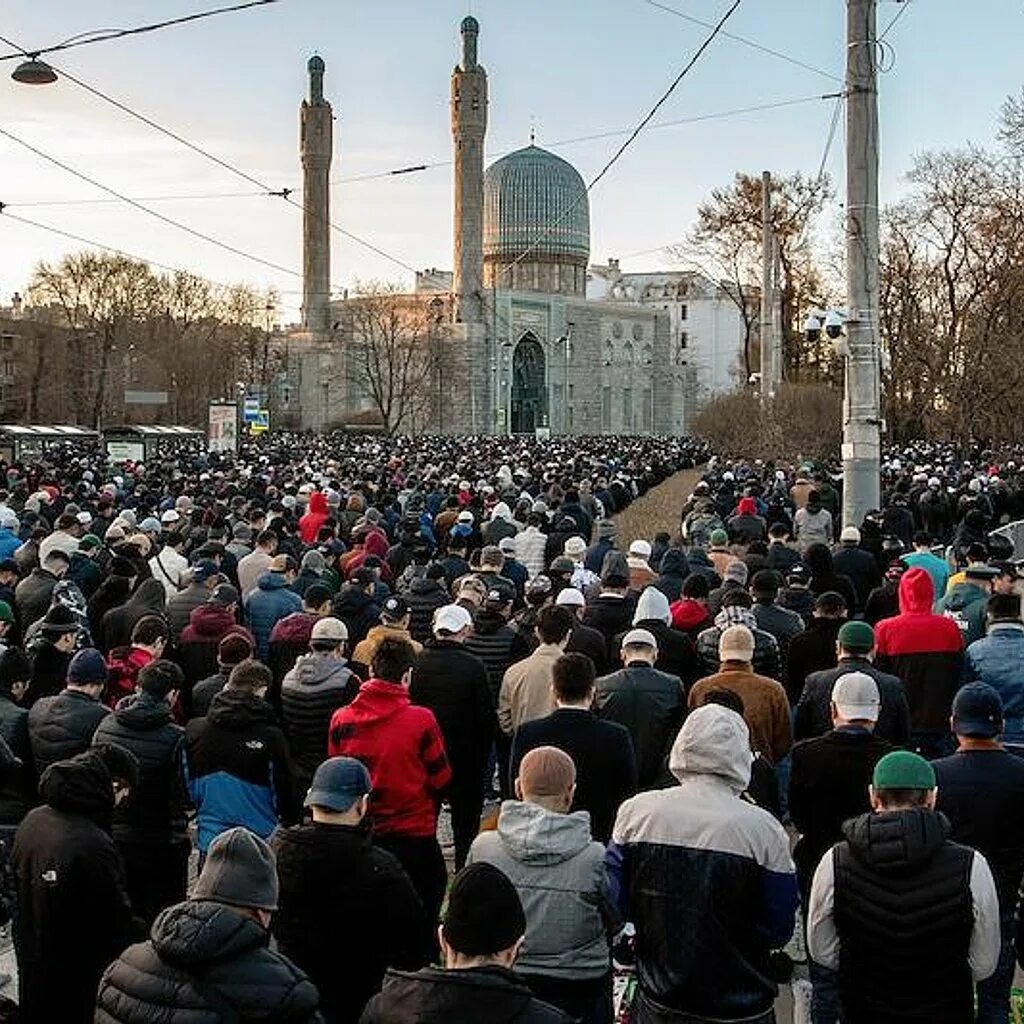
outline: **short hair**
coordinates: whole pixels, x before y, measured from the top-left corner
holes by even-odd
[[[780,521],[773,523],[768,532],[770,537],[776,538],[780,538],[788,536],[790,532],[789,526],[785,522]]]
[[[303,596],[303,602],[306,608],[319,608],[324,604],[332,600],[332,595],[330,589],[326,586],[322,584],[312,584],[306,590]]]
[[[711,704],[722,706],[742,716],[745,714],[745,705],[741,696],[734,691],[724,688],[716,688],[706,692],[702,701],[702,706]]]
[[[400,683],[407,672],[415,665],[416,659],[415,650],[409,641],[399,637],[387,637],[380,643],[372,658],[371,669],[373,676],[391,683]]]
[[[136,622],[131,632],[131,644],[150,646],[160,639],[167,640],[169,636],[169,629],[167,623],[162,617],[155,615],[145,615]]]
[[[269,668],[254,658],[248,658],[238,664],[232,669],[227,682],[228,689],[250,694],[254,694],[258,689],[268,689],[272,682],[272,674]]]
[[[932,790],[928,789],[903,789],[887,789],[875,790],[875,794],[884,809],[903,807],[916,807],[923,806]]]
[[[59,548],[53,548],[47,554],[42,563],[44,567],[59,561],[67,565],[71,564],[68,554],[63,550]]]
[[[913,537],[913,544],[917,546],[931,546],[932,542],[931,535],[925,531],[917,531]]]
[[[268,529],[263,529],[258,535],[256,539],[258,546],[266,546],[272,544],[276,544],[278,540],[278,535],[274,530]]]
[[[55,529],[60,530],[64,530],[79,524],[76,516],[65,513],[62,513],[55,522]]]
[[[706,574],[695,572],[687,576],[683,582],[681,592],[683,597],[695,599],[705,599],[709,596],[710,588]]]
[[[575,623],[575,616],[565,606],[544,606],[538,614],[537,630],[543,643],[548,644],[554,644],[561,643],[572,630]]]
[[[782,587],[782,579],[776,571],[771,569],[763,569],[754,574],[750,589],[753,593],[774,598]]]
[[[180,666],[170,660],[161,658],[150,662],[141,669],[138,676],[138,687],[141,691],[159,699],[163,699],[172,691],[182,689],[185,681],[184,674]]]
[[[565,702],[576,703],[586,698],[593,690],[596,676],[594,663],[587,655],[576,653],[568,653],[557,659],[552,669],[552,685],[557,698]]]
[[[1017,593],[1005,594],[994,593],[990,596],[986,605],[987,616],[995,620],[1021,620],[1021,598]]]
[[[744,589],[737,587],[724,592],[722,596],[721,604],[721,608],[732,607],[752,608],[753,602],[751,595]]]
[[[827,617],[838,617],[843,615],[847,610],[847,603],[845,598],[840,593],[833,591],[826,591],[818,596],[814,606],[815,610]]]
[[[966,554],[967,560],[972,563],[985,562],[988,558],[988,549],[986,545],[978,542],[974,542],[967,547]]]

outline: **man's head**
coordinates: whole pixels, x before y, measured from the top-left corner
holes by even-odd
[[[69,557],[63,550],[55,548],[49,551],[42,563],[42,568],[56,577],[61,578],[65,575],[69,567]]]
[[[325,616],[318,619],[312,627],[310,642],[310,647],[313,652],[332,656],[339,659],[344,657],[345,649],[348,639],[348,629],[344,622],[334,617]]]
[[[268,571],[282,576],[287,584],[294,582],[297,574],[297,564],[294,558],[286,554],[279,554],[274,556],[268,566]]]
[[[682,597],[691,600],[702,602],[706,602],[709,598],[710,590],[706,574],[694,572],[687,576],[682,585]]]
[[[20,702],[28,688],[32,673],[32,668],[28,659],[20,649],[12,647],[8,649],[0,660],[0,695],[10,696],[15,702]]]
[[[311,809],[313,820],[319,823],[354,826],[360,823],[367,812],[371,787],[370,775],[361,761],[350,757],[332,757],[321,763],[315,773],[303,804]]]
[[[472,629],[473,623],[471,613],[461,604],[450,604],[441,607],[435,611],[432,622],[432,631],[435,638],[439,640],[461,643],[468,637]]]
[[[752,661],[755,648],[755,642],[753,634],[749,628],[739,623],[728,627],[721,632],[719,639],[719,660],[724,665],[728,663],[749,665]]]
[[[776,522],[769,528],[769,536],[770,542],[777,543],[785,543],[789,536],[789,528],[784,522]]]
[[[261,531],[258,535],[256,541],[258,548],[267,554],[272,555],[276,552],[278,541],[278,537],[275,531],[267,529]]]
[[[229,583],[219,583],[212,590],[208,599],[208,603],[216,605],[227,610],[232,616],[236,615],[241,599],[238,589]]]
[[[463,868],[455,877],[450,888],[445,919],[439,930],[440,945],[447,969],[464,969],[482,966],[495,965],[511,968],[517,958],[526,930],[525,916],[519,896],[513,884],[503,872],[486,862],[478,862]]]
[[[169,630],[166,622],[162,617],[155,615],[145,615],[136,622],[131,632],[131,645],[146,650],[155,658],[160,658],[166,646],[169,635]]]
[[[220,640],[217,650],[217,661],[220,668],[229,671],[242,662],[253,657],[253,647],[248,637],[240,633],[228,633]]]
[[[569,586],[560,590],[555,600],[555,606],[567,608],[577,619],[581,619],[585,611],[586,603],[584,596],[581,591],[574,587]]]
[[[913,535],[913,545],[916,551],[930,551],[932,543],[931,537],[926,531],[919,531]]]
[[[272,681],[272,675],[269,668],[252,657],[234,666],[231,671],[226,685],[228,689],[256,698],[264,697]]]
[[[656,637],[649,630],[634,628],[624,635],[621,645],[621,657],[624,666],[643,665],[652,666],[656,663],[658,656],[658,649]]]
[[[550,746],[542,746],[529,751],[522,759],[515,785],[516,798],[524,802],[536,804],[556,813],[566,813],[572,805],[576,782],[576,769],[571,757],[560,749]]]
[[[1016,583],[1020,578],[1018,567],[1014,562],[1004,561],[992,564],[999,571],[992,583],[992,593],[996,595],[1016,595]]]
[[[585,655],[577,653],[562,654],[556,661],[552,671],[552,689],[557,705],[561,707],[579,707],[588,708],[592,705],[595,682],[595,669],[592,660]]]
[[[963,686],[954,697],[951,720],[951,730],[958,737],[961,747],[996,746],[1004,728],[1004,707],[999,693],[987,683],[976,681]]]
[[[488,545],[481,550],[480,559],[480,567],[483,572],[500,573],[504,566],[505,557],[500,548],[496,545]]]
[[[773,603],[782,587],[782,579],[779,573],[770,569],[757,571],[752,579],[750,588],[755,600],[761,603]]]
[[[587,549],[586,541],[582,537],[574,535],[566,539],[563,548],[563,552],[565,556],[570,558],[577,562],[581,560],[585,554]]]
[[[387,636],[378,646],[372,658],[371,670],[374,678],[398,685],[409,686],[412,670],[416,660],[415,650],[409,641],[400,637]]]
[[[839,677],[833,686],[830,707],[833,726],[837,728],[854,725],[869,730],[873,730],[878,719],[880,710],[880,697],[877,684],[872,677],[862,672],[849,672]]]
[[[971,584],[988,593],[992,592],[994,582],[1000,574],[999,569],[987,564],[977,563],[968,565],[964,571],[966,581]]]
[[[732,562],[726,567],[723,578],[725,582],[732,583],[741,588],[747,585],[749,570],[745,563],[737,560]]]
[[[539,611],[536,630],[540,643],[560,646],[564,649],[570,636],[575,620],[574,615],[566,607],[552,606],[546,606]]]
[[[628,550],[629,557],[647,563],[652,555],[652,545],[646,539],[637,539],[630,543]]]
[[[842,529],[840,536],[840,541],[842,545],[850,547],[857,547],[861,541],[861,536],[860,531],[856,526],[848,525]]]
[[[839,593],[832,591],[826,591],[816,598],[812,616],[821,619],[845,619],[847,614],[847,604],[845,598]]]
[[[243,827],[235,827],[218,835],[211,843],[202,869],[189,899],[193,901],[209,901],[225,905],[256,921],[265,928],[269,925],[272,913],[277,909],[279,888],[274,853],[264,841]]]
[[[68,667],[66,684],[68,689],[81,691],[98,700],[102,694],[108,679],[107,665],[101,652],[93,648],[83,648],[74,655]]]
[[[409,607],[405,599],[397,595],[391,595],[386,599],[381,607],[380,617],[383,624],[400,629],[408,629],[410,621],[410,612]]]
[[[855,658],[870,658],[875,648],[875,635],[872,627],[865,622],[855,620],[844,623],[839,630],[837,637],[837,654],[838,658],[850,657]]]
[[[993,593],[988,599],[986,606],[986,615],[989,625],[1002,622],[1021,623],[1021,597],[1014,593]]]
[[[303,596],[303,610],[307,613],[323,617],[328,615],[331,609],[332,599],[331,591],[325,585],[317,583],[307,587]]]
[[[173,704],[176,695],[181,689],[184,683],[184,674],[181,668],[170,660],[160,658],[145,665],[139,672],[137,683],[137,689],[158,701],[162,700],[169,704]]]
[[[934,770],[929,762],[919,755],[909,751],[899,750],[887,754],[876,763],[869,792],[872,809],[876,812],[903,810],[921,807],[934,808],[936,796],[936,779]]]

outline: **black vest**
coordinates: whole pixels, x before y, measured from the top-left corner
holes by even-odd
[[[970,883],[973,851],[944,839],[934,842],[937,823],[945,820],[930,811],[922,809],[862,817],[846,825],[848,837],[852,825],[860,837],[869,836],[870,857],[859,856],[847,841],[833,848],[835,883],[834,918],[840,941],[839,989],[845,1024],[892,1024],[918,1021],[930,1024],[968,1024],[973,1021],[973,985],[967,957],[974,919]],[[905,856],[925,832],[932,832],[931,842],[918,843],[913,856]]]

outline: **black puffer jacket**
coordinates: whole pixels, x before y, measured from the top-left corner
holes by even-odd
[[[259,1021],[295,1024],[320,1021],[317,990],[305,975],[282,956],[268,950],[268,933],[255,921],[220,903],[198,901],[182,903],[167,909],[154,922],[149,940],[129,947],[107,968],[100,981],[94,1020],[98,1024],[221,1024],[226,1021]]]
[[[37,779],[50,764],[75,756],[87,750],[100,723],[109,713],[105,706],[82,691],[66,689],[55,696],[43,698],[35,703],[29,713],[28,730]]]
[[[146,693],[140,693],[122,701],[112,713],[102,720],[93,737],[93,744],[111,743],[126,749],[136,757],[140,770],[139,781],[128,800],[118,807],[113,820],[113,836],[123,841],[165,843],[183,840],[187,836],[185,814],[186,796],[182,779],[182,757],[183,729],[174,723],[167,703]]]
[[[280,951],[310,976],[320,991],[322,1012],[330,1022],[356,1021],[367,1001],[380,990],[387,966],[413,970],[427,963],[428,929],[423,908],[409,878],[393,855],[371,845],[369,831],[359,828],[312,823],[278,831],[272,839],[280,884],[279,909],[271,926]]]
[[[570,1019],[560,1011],[534,998],[529,988],[511,971],[495,966],[455,971],[429,967],[415,973],[390,970],[386,976],[383,991],[370,1002],[360,1020],[360,1024],[569,1024]]]
[[[402,594],[408,605],[410,616],[409,631],[414,640],[424,643],[430,638],[433,614],[439,608],[449,603],[451,599],[443,584],[438,580],[417,575]]]
[[[132,632],[137,622],[148,615],[165,619],[166,589],[160,581],[153,579],[143,580],[137,591],[122,605],[107,611],[102,619],[100,635],[97,639],[103,650],[107,652],[117,647],[130,645]]]

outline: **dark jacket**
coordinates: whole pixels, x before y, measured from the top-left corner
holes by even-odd
[[[82,753],[88,749],[98,726],[109,713],[103,704],[82,691],[65,689],[62,693],[36,701],[29,713],[28,729],[36,775],[38,779],[49,765]]]
[[[55,695],[62,690],[66,681],[67,671],[72,655],[59,650],[47,636],[39,635],[25,649],[31,663],[31,676],[28,690],[22,700],[22,705],[29,709],[41,698]]]
[[[604,636],[597,630],[577,620],[573,625],[565,652],[583,654],[589,657],[593,663],[597,675],[605,674],[610,666],[607,643]]]
[[[794,739],[798,741],[824,735],[832,729],[830,705],[832,690],[839,677],[849,672],[862,672],[872,677],[878,686],[881,703],[879,717],[874,731],[876,735],[897,746],[905,746],[909,742],[910,730],[909,708],[902,683],[897,677],[880,671],[866,658],[849,656],[841,659],[836,667],[812,673],[807,677],[796,708],[794,724]]]
[[[951,619],[932,613],[933,584],[928,572],[919,568],[911,568],[902,577],[899,585],[900,615],[879,622],[875,630],[877,651],[876,663],[881,670],[898,676],[903,682],[910,710],[912,733],[943,735],[948,733],[952,700],[961,683],[963,659],[963,645],[961,631]]]
[[[985,636],[986,628],[986,606],[989,594],[969,579],[954,586],[936,602],[935,611],[949,618],[956,623],[963,636],[963,643],[966,647]]]
[[[852,582],[857,600],[855,607],[849,610],[851,615],[863,609],[871,592],[881,581],[881,575],[877,561],[871,553],[854,544],[842,544],[833,556],[833,565],[836,573],[847,578]]]
[[[15,598],[18,621],[22,632],[26,631],[31,624],[44,616],[50,605],[53,590],[58,581],[58,577],[44,568],[38,567],[33,569],[29,575],[18,583],[15,590]]]
[[[207,717],[193,720],[186,726],[185,775],[190,796],[197,813],[199,850],[205,851],[215,836],[234,826],[243,826],[266,839],[280,821],[288,824],[296,820],[298,809],[287,743],[269,704],[260,698],[235,690],[225,689],[214,697]]]
[[[186,800],[181,772],[182,760],[183,729],[173,722],[170,708],[166,701],[141,692],[122,701],[114,711],[103,719],[93,735],[93,744],[111,743],[126,749],[135,756],[139,766],[139,779],[129,798],[118,807],[113,817],[113,836],[118,841],[164,844],[187,841],[185,806]]]
[[[670,603],[680,599],[684,580],[689,573],[689,565],[685,552],[677,548],[669,548],[664,554],[658,567],[660,575],[654,585],[665,594]],[[599,565],[596,571],[600,571]]]
[[[882,584],[871,591],[865,604],[864,613],[864,619],[870,625],[874,626],[883,619],[897,616],[900,612],[898,584],[885,579]]]
[[[848,611],[851,617],[857,606],[857,594],[850,578],[839,573],[835,568],[831,550],[823,544],[817,543],[811,545],[804,554],[804,560],[811,572],[812,576],[809,586],[810,591],[817,597],[826,592],[836,592],[843,596],[846,602]]]
[[[475,614],[473,631],[465,640],[464,648],[477,657],[485,665],[493,704],[496,706],[504,674],[509,666],[529,656],[530,644],[527,638],[518,628],[507,621],[500,613],[484,607]]]
[[[834,667],[837,663],[837,640],[839,631],[846,619],[812,618],[804,632],[793,637],[790,642],[785,675],[783,680],[791,706],[795,705],[800,698],[806,679],[813,673]]]
[[[501,966],[454,970],[428,967],[414,973],[390,970],[386,974],[382,992],[371,1000],[360,1020],[360,1024],[489,1024],[569,1024],[570,1018],[558,1010],[536,999],[525,983],[512,972]]]
[[[636,663],[596,680],[595,707],[601,719],[625,726],[631,737],[637,764],[637,783],[640,789],[653,787],[663,773],[666,756],[682,721],[686,703],[683,685],[679,678],[659,671],[648,665]]]
[[[218,646],[221,640],[228,634],[235,633],[242,635],[255,645],[255,640],[249,630],[237,623],[230,609],[219,604],[208,602],[192,610],[188,626],[180,633],[178,659],[186,678],[186,686],[190,688],[198,681],[207,677],[216,671]]]
[[[97,642],[105,653],[115,648],[129,645],[135,624],[144,617],[152,615],[165,619],[166,591],[161,581],[150,579],[142,582],[138,589],[125,603],[106,612],[101,622],[101,632]]]
[[[320,992],[320,1009],[328,1024],[355,1024],[370,997],[380,990],[387,967],[414,970],[426,963],[427,925],[422,906],[405,871],[393,855],[372,845],[368,831],[362,828],[311,823],[277,831],[272,838],[280,887],[279,906],[271,927],[280,952],[308,975]]]
[[[621,803],[637,791],[637,763],[632,741],[626,728],[618,723],[600,720],[590,709],[560,708],[547,717],[524,723],[514,736],[510,768],[510,792],[524,755],[536,747],[553,746],[569,754],[576,766],[576,788],[571,810],[586,810],[590,814],[592,836],[604,845],[610,838],[616,814]]]
[[[264,572],[259,577],[255,591],[248,598],[247,611],[249,624],[256,642],[257,655],[265,662],[268,656],[269,640],[274,625],[288,615],[302,609],[302,599],[288,587],[284,576],[278,573]]]
[[[14,756],[22,760],[22,768],[0,773],[0,825],[17,825],[35,802],[35,778],[32,765],[32,756],[28,730],[28,711],[14,703],[10,696],[0,694],[0,735],[7,744]]]
[[[771,634],[746,622],[753,635],[755,645],[752,663],[754,673],[778,680],[781,673],[779,647],[777,642]],[[723,626],[720,619],[716,619],[716,624],[702,631],[697,637],[696,646],[701,668],[700,675],[715,675],[720,669],[719,644],[722,633],[727,626]],[[756,621],[751,616],[751,623]]]
[[[154,922],[149,940],[129,947],[104,971],[95,1000],[95,1024],[153,1024],[156,1020],[176,1024],[221,1024],[227,1020],[276,1022],[280,1024],[314,1024],[323,1020],[317,1011],[318,993],[311,981],[283,956],[268,949],[269,933],[256,922],[225,905],[207,901],[190,901],[167,908]]]
[[[225,688],[230,674],[230,669],[223,669],[201,681],[191,690],[191,711],[187,714],[187,719],[204,717],[208,714],[210,705],[214,697]]]
[[[796,744],[791,751],[791,769],[789,787],[789,809],[793,824],[802,835],[793,852],[805,908],[813,874],[821,858],[842,836],[843,821],[871,811],[868,789],[876,762],[894,747],[883,738],[863,728],[845,727]]]
[[[631,628],[633,615],[636,607],[635,597],[628,595],[621,597],[603,593],[587,606],[583,620],[584,624],[598,630],[605,637],[608,648],[609,664],[615,664],[618,654],[614,649],[615,638]]]
[[[183,590],[167,599],[166,614],[172,635],[176,641],[189,622],[192,612],[197,608],[206,604],[209,598],[210,591],[204,583],[192,582]]]
[[[790,643],[793,638],[804,631],[805,625],[799,613],[773,602],[765,601],[755,601],[752,609],[758,628],[772,635],[778,644],[781,671],[784,679]]]
[[[131,909],[125,889],[122,863],[108,828],[115,801],[111,776],[97,752],[90,751],[54,766],[44,775],[39,789],[44,805],[30,811],[16,833],[12,859],[18,894],[18,912],[14,920],[14,940],[18,958],[20,1019],[31,1024],[91,1021],[97,984],[105,967],[134,938]]]
[[[655,666],[658,670],[677,677],[687,686],[704,675],[703,665],[698,656],[695,644],[686,633],[671,626],[659,619],[645,619],[636,622],[633,628],[644,629],[653,634],[657,642],[658,657]],[[623,635],[615,638],[615,646],[620,651]],[[621,663],[617,657],[615,663]]]
[[[443,736],[444,746],[453,774],[452,787],[474,789],[483,787],[483,774],[496,730],[496,716],[486,668],[483,662],[464,645],[450,640],[433,640],[425,646],[414,667],[410,692],[411,701],[432,711]]]
[[[406,601],[409,609],[410,619],[409,631],[414,640],[424,644],[430,638],[433,614],[439,608],[451,602],[450,596],[439,580],[428,578],[422,574],[413,579],[402,595]]]
[[[380,620],[380,607],[362,588],[352,584],[346,584],[333,600],[333,613],[346,624],[349,636],[349,645],[351,649],[365,638],[369,630]]]

